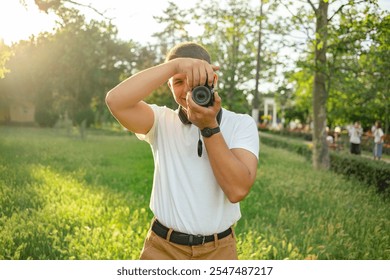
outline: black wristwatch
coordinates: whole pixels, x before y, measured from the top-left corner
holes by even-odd
[[[201,132],[202,136],[207,138],[210,137],[215,134],[220,132],[220,128],[219,126],[215,128],[209,128],[207,127],[201,130]]]

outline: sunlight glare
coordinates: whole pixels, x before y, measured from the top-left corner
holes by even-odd
[[[49,15],[39,11],[37,7],[32,1],[26,1],[27,7],[25,7],[17,0],[1,0],[0,5],[0,40],[3,40],[7,44],[15,43],[23,39],[28,39],[32,34],[36,35],[42,32],[48,31],[52,31],[55,25],[55,19],[53,15]]]

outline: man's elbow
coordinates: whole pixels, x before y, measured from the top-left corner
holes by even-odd
[[[113,95],[111,91],[110,91],[106,94],[105,101],[106,105],[111,109],[114,105]]]
[[[232,192],[228,194],[227,195],[228,200],[232,203],[237,203],[243,200],[249,193],[251,186],[246,186],[244,187],[238,187]]]

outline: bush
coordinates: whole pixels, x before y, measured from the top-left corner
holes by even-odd
[[[59,118],[59,115],[49,108],[37,108],[37,110],[35,114],[35,121],[42,127],[54,127]]]
[[[375,186],[380,192],[390,193],[390,165],[384,162],[374,161],[354,155],[342,154],[335,152],[330,152],[330,169],[335,172],[344,175],[348,177],[355,178],[362,181],[366,184]],[[277,148],[283,148],[301,155],[310,160],[312,156],[312,151],[308,145],[304,143],[295,142],[288,139],[283,139],[280,137],[275,137],[262,133],[260,138],[262,143]]]
[[[383,162],[368,160],[362,157],[351,155],[346,154],[330,153],[331,167],[330,167],[332,171],[343,174],[349,177],[353,177],[369,185],[373,185],[377,187],[379,191],[384,192],[384,191],[388,192],[387,188],[388,189],[390,185],[390,167],[387,163]]]
[[[298,138],[302,139],[306,141],[312,141],[312,133],[303,131],[301,130],[290,130],[286,129],[278,130],[274,130],[266,128],[259,127],[259,130],[265,132],[270,133],[276,135],[284,136],[289,137]]]
[[[94,122],[95,118],[94,113],[91,109],[87,108],[88,109],[79,110],[81,111],[76,112],[75,117],[75,121],[78,126],[80,126],[85,122],[86,127],[89,128]]]
[[[262,134],[260,138],[261,143],[277,148],[283,148],[294,152],[305,157],[306,159],[310,160],[312,156],[312,152],[308,144],[291,141],[287,139],[283,139],[279,137],[278,138],[266,135],[267,134]]]

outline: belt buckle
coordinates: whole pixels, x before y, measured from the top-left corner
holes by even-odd
[[[205,240],[206,236],[202,235],[198,235],[196,236],[202,238],[202,242],[201,245],[204,245],[205,244]]]
[[[199,235],[189,235],[188,245],[191,246],[195,245],[194,244],[194,237],[200,238],[202,239],[202,243],[200,245],[206,244],[205,243],[205,236]]]

